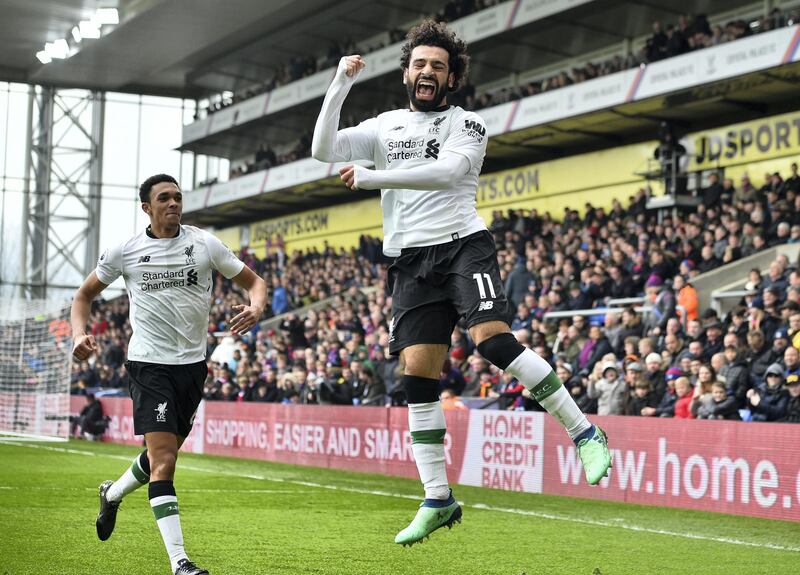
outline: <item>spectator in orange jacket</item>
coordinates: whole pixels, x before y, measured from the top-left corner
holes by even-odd
[[[442,408],[446,410],[467,410],[468,408],[459,397],[456,396],[452,389],[446,388],[440,393],[440,399],[442,404]]]
[[[695,289],[691,284],[687,282],[683,276],[677,274],[673,281],[673,286],[674,290],[677,295],[677,305],[685,309],[686,318],[682,317],[684,323],[699,318],[698,308],[699,306],[697,293]],[[677,313],[682,316],[684,312],[678,308]]]
[[[691,405],[693,392],[693,388],[690,380],[686,377],[680,377],[675,382],[675,390],[677,397],[674,409],[674,417],[679,418],[691,419],[695,418],[691,411]]]

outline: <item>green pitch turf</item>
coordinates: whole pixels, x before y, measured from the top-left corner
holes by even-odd
[[[179,460],[176,483],[185,540],[190,557],[213,574],[287,574],[540,575],[742,574],[765,573],[776,575],[800,572],[800,524],[725,515],[458,487],[454,493],[464,504],[464,522],[450,531],[436,531],[428,542],[407,549],[393,544],[394,534],[412,519],[421,489],[416,481],[312,468],[185,454]],[[91,443],[12,445],[0,441],[0,574],[169,574],[168,561],[143,488],[122,503],[114,535],[105,543],[96,539],[97,486],[104,478],[116,479],[137,452],[133,447]]]

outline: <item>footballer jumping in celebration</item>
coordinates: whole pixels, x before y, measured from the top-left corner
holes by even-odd
[[[205,358],[208,318],[213,290],[212,270],[218,271],[248,292],[250,305],[233,306],[238,314],[230,320],[229,328],[233,334],[245,333],[256,324],[266,304],[266,284],[213,235],[195,227],[181,225],[182,195],[176,179],[162,173],[147,179],[139,188],[142,209],[151,219],[146,230],[104,253],[74,297],[71,315],[75,359],[84,360],[98,348],[93,336],[85,332],[92,300],[119,277],[123,276],[130,301],[130,321],[133,331],[129,344],[126,367],[129,372],[135,435],[144,435],[146,447],[117,481],[104,481],[100,486],[100,511],[96,520],[97,535],[102,540],[108,539],[113,532],[120,503],[125,496],[149,482],[149,500],[175,575],[201,575],[209,572],[192,564],[185,551],[173,479],[178,451],[191,430],[207,373]]]
[[[611,458],[604,432],[589,422],[546,361],[519,343],[510,331],[509,322],[513,311],[503,290],[493,239],[476,210],[476,191],[487,144],[485,124],[479,115],[447,104],[447,94],[464,83],[469,63],[466,46],[446,25],[427,20],[409,31],[401,56],[402,79],[409,97],[409,109],[391,110],[348,129],[338,130],[341,106],[366,63],[357,55],[343,57],[324,100],[313,134],[312,156],[324,162],[373,161],[375,170],[349,164],[338,170],[348,189],[381,189],[385,254],[396,258],[389,270],[388,282],[392,297],[392,320],[390,324],[390,352],[401,355],[405,368],[403,380],[407,394],[412,448],[426,496],[410,524],[396,535],[395,543],[409,545],[424,540],[433,530],[460,522],[462,512],[449,487],[445,465],[445,418],[437,393],[440,371],[445,359],[452,330],[462,316],[481,355],[522,382],[536,400],[561,422],[577,446],[588,483],[596,484],[609,472]]]

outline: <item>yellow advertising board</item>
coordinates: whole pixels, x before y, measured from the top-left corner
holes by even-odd
[[[688,172],[758,163],[767,160],[772,160],[800,154],[800,111],[737,124],[687,135],[683,142],[687,149],[689,162]],[[761,175],[756,172],[759,180]]]
[[[645,183],[635,172],[644,170],[656,146],[656,142],[647,142],[530,165],[480,176],[476,199],[479,214],[489,223],[492,211],[523,208],[528,209],[536,208],[543,213],[549,211],[557,218],[566,206],[581,210],[586,202],[609,208],[615,197],[625,202]],[[311,247],[323,248],[325,242],[335,248],[349,248],[357,246],[360,235],[382,236],[382,224],[379,198],[372,198],[358,202],[283,216],[251,224],[249,231],[249,247],[262,257],[269,245],[276,245],[277,236],[281,237],[287,251],[302,250]]]
[[[558,219],[566,207],[583,211],[584,204],[589,201],[595,206],[609,208],[615,198],[625,203],[646,182],[637,174],[646,171],[648,160],[652,159],[657,142],[649,141],[481,175],[476,200],[479,214],[489,223],[494,210],[537,209],[540,213],[549,212]],[[733,178],[738,185],[741,176],[747,173],[756,185],[760,185],[764,172],[779,172],[788,176],[789,165],[800,153],[800,111],[690,134],[681,140],[687,148],[689,172],[725,167],[725,176]],[[360,234],[382,236],[380,204],[377,197],[349,204],[308,211],[254,223],[249,226],[249,246],[262,256],[268,244],[274,245],[279,235],[289,251],[311,247],[322,248],[325,242],[335,248],[357,246]],[[240,247],[240,227],[214,232],[233,249]]]
[[[644,180],[634,173],[646,171],[648,159],[652,158],[657,143],[653,141],[594,152],[484,175],[480,177],[477,195],[478,212],[489,222],[493,210],[515,208],[536,209],[543,213],[549,211],[554,217],[560,217],[564,207],[582,210],[585,203],[590,201],[594,206],[610,208],[613,199],[617,198],[624,202],[644,184]]]
[[[218,230],[214,230],[212,233],[234,252],[238,252],[241,247],[241,230],[239,226],[228,228]]]
[[[357,246],[360,235],[382,236],[380,203],[378,198],[371,198],[358,202],[283,216],[251,224],[249,232],[249,244],[256,254],[263,257],[268,245],[275,245],[278,235],[282,239],[287,251],[302,250],[311,247],[322,248],[326,242],[334,248],[348,248]]]

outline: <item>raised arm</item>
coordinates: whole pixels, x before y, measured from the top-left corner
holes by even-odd
[[[328,162],[348,161],[353,159],[349,139],[345,136],[341,135],[338,130],[341,108],[347,95],[359,74],[365,67],[365,62],[359,54],[341,58],[337,70],[325,96],[320,113],[316,122],[312,142],[312,156],[319,161]]]

